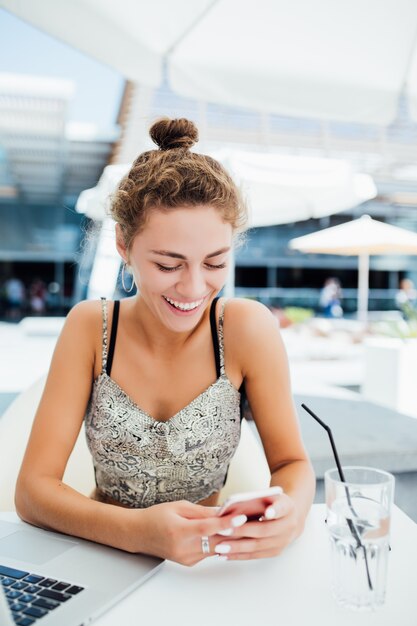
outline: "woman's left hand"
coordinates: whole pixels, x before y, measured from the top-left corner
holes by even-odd
[[[222,541],[218,542],[215,548],[217,554],[226,556],[228,560],[243,560],[273,557],[279,555],[285,547],[291,543],[298,535],[300,531],[300,523],[293,500],[286,494],[282,494],[276,502],[266,510],[262,521],[248,521],[243,526],[233,529],[232,534],[226,537],[222,536]]]

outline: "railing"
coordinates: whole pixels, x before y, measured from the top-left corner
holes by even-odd
[[[257,299],[267,305],[272,306],[281,307],[294,306],[313,309],[315,311],[320,311],[319,301],[320,293],[320,289],[306,288],[263,288],[235,287],[235,295],[238,297],[245,297]],[[396,290],[392,289],[369,289],[369,311],[375,310],[388,311],[397,309],[395,301]],[[343,292],[342,306],[345,312],[352,313],[356,311],[357,305],[358,289],[346,288]]]

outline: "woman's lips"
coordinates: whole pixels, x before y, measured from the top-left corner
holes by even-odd
[[[163,301],[166,303],[167,307],[169,307],[170,311],[178,315],[183,316],[191,316],[201,308],[205,301],[206,297],[203,298],[198,305],[191,309],[187,309],[183,310],[177,307],[166,299],[168,297],[162,296]],[[169,299],[173,302],[178,302],[173,299]],[[189,303],[183,303],[186,304],[192,304],[192,302]],[[194,303],[198,301],[193,301]]]

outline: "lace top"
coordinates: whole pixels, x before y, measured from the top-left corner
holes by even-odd
[[[216,298],[213,302],[210,314],[215,351],[218,379],[176,414],[166,421],[158,421],[139,407],[110,376],[108,361],[112,359],[113,351],[108,356],[107,311],[106,299],[102,299],[103,317],[102,371],[94,381],[85,419],[87,443],[93,458],[97,487],[102,494],[124,505],[141,508],[164,502],[185,499],[196,503],[219,491],[225,482],[230,461],[234,454],[240,438],[240,393],[232,384],[225,373],[223,331],[224,302],[220,313],[218,338],[214,319]],[[113,315],[111,349],[114,345],[117,322],[116,309]]]

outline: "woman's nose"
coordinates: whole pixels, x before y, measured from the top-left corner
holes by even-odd
[[[205,294],[206,288],[206,284],[203,272],[199,270],[190,270],[184,273],[181,278],[180,282],[177,288],[178,293],[186,297],[196,298],[201,297]]]

